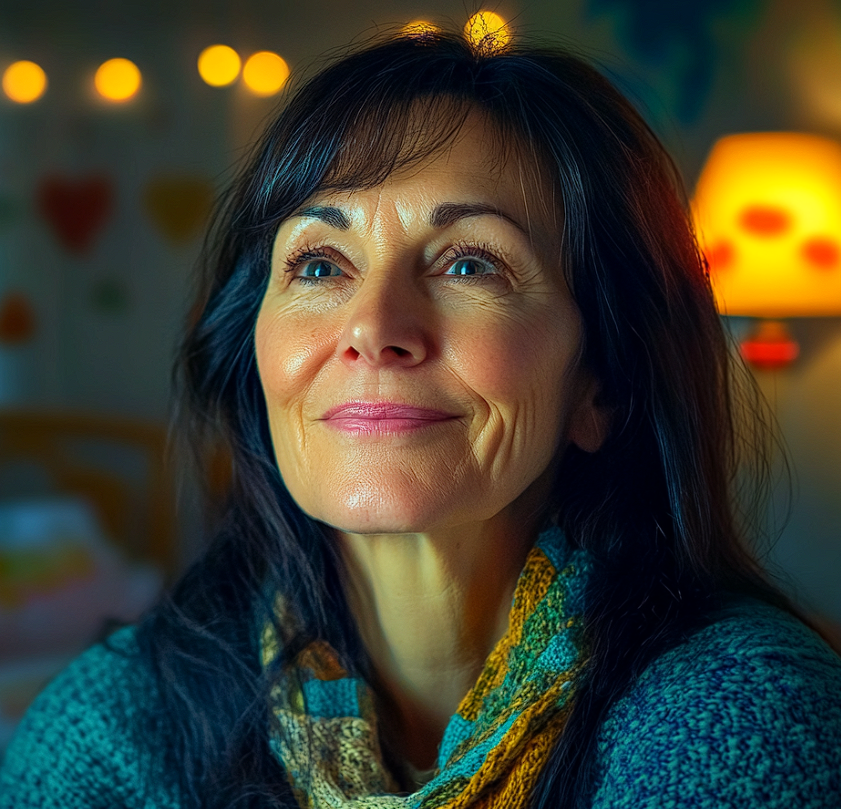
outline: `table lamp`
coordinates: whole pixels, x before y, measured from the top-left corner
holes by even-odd
[[[810,134],[775,132],[730,135],[719,140],[712,149],[698,181],[692,207],[699,242],[707,261],[719,311],[723,314],[760,318],[751,334],[740,345],[745,360],[760,368],[779,368],[795,360],[800,350],[783,319],[792,317],[841,316],[841,143]]]

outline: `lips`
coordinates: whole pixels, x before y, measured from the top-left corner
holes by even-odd
[[[378,434],[407,432],[424,429],[456,418],[453,414],[438,410],[411,405],[389,402],[348,402],[330,409],[321,417],[327,426],[345,432],[360,434]]]

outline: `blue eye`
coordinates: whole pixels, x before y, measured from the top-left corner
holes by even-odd
[[[460,277],[493,274],[495,269],[487,264],[487,263],[474,258],[463,258],[457,260],[452,263],[445,273],[445,275],[451,275]]]
[[[299,277],[306,278],[319,278],[336,277],[342,275],[341,271],[336,265],[324,260],[314,260],[303,265],[299,273]]]

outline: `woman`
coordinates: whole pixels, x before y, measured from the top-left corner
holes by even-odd
[[[600,74],[569,54],[532,48],[478,49],[445,34],[383,40],[332,64],[299,91],[269,128],[221,213],[206,257],[200,309],[180,353],[184,427],[208,454],[222,439],[234,464],[219,530],[207,552],[144,622],[85,654],[38,699],[6,757],[3,806],[625,807],[838,806],[841,787],[841,663],[764,575],[743,544],[747,529],[733,490],[740,462],[727,347],[668,157],[637,114]]]

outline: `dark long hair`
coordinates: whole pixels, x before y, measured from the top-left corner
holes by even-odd
[[[149,740],[163,740],[186,807],[295,806],[283,772],[269,748],[268,692],[275,669],[264,670],[259,659],[260,628],[277,617],[273,598],[282,593],[295,619],[279,628],[289,656],[314,638],[324,638],[359,672],[367,665],[342,595],[342,571],[325,528],[302,513],[285,489],[274,460],[254,354],[253,328],[268,277],[272,239],[278,225],[317,190],[368,188],[453,140],[470,109],[482,110],[503,142],[532,155],[560,193],[564,271],[583,320],[583,361],[601,382],[601,405],[611,413],[611,431],[600,451],[591,455],[570,447],[558,464],[556,485],[547,512],[574,544],[590,551],[596,567],[585,616],[590,653],[572,713],[534,796],[535,806],[574,807],[586,801],[597,733],[606,713],[652,659],[705,623],[727,592],[748,593],[793,612],[786,598],[768,582],[745,545],[745,524],[738,513],[734,490],[740,458],[728,347],[686,215],[678,174],[659,142],[635,110],[597,70],[565,51],[516,44],[498,52],[476,49],[454,35],[428,34],[383,39],[334,62],[296,92],[268,129],[220,208],[203,256],[199,300],[179,355],[180,430],[206,459],[221,447],[233,465],[210,547],[137,630],[140,656],[153,675],[157,693],[144,732]]]

